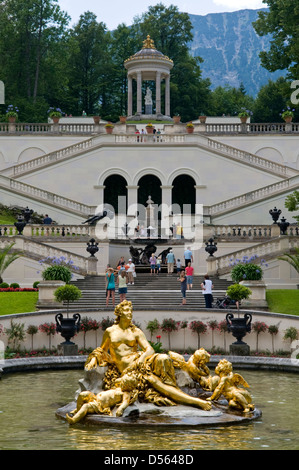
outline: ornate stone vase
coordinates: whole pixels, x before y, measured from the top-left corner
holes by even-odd
[[[77,332],[79,332],[80,326],[81,317],[80,314],[74,314],[72,318],[64,318],[62,314],[60,313],[55,316],[56,324],[56,331],[61,334],[62,337],[66,340],[64,344],[72,344],[70,340],[70,339],[74,337]]]
[[[174,123],[179,123],[181,118],[180,116],[173,116],[173,119]]]
[[[99,116],[93,116],[94,123],[98,125],[100,122],[101,117]]]
[[[245,335],[251,331],[251,329],[252,315],[248,313],[244,314],[244,318],[235,318],[233,314],[229,312],[226,316],[228,331],[232,333],[232,335],[238,340],[233,344],[245,344],[242,340]]]
[[[194,128],[192,127],[186,127],[187,133],[191,133],[190,134],[194,132]]]
[[[153,134],[154,128],[155,127],[147,126],[146,127],[147,133],[149,134]]]

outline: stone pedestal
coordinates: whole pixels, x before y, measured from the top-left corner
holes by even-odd
[[[229,350],[230,355],[235,356],[249,356],[250,354],[250,348],[248,344],[241,342],[243,343],[234,343],[230,345]]]
[[[74,343],[63,343],[59,345],[58,344],[57,350],[59,355],[62,356],[74,356],[78,355],[78,345],[77,345]]]
[[[250,280],[246,281],[241,281],[240,284],[248,288],[252,291],[252,293],[248,299],[242,301],[242,307],[245,308],[267,308],[268,306],[266,299],[266,284],[262,281],[257,281]]]
[[[98,259],[94,256],[92,256],[88,258],[88,275],[97,275],[97,267]]]
[[[61,281],[41,281],[38,286],[39,290],[39,296],[38,300],[37,305],[36,305],[38,309],[52,309],[61,308],[61,303],[57,302],[55,298],[54,293],[56,290],[58,288],[65,285],[65,282]]]

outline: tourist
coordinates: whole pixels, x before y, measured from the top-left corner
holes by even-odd
[[[190,262],[189,260],[188,265],[185,269],[186,276],[187,280],[187,290],[188,290],[192,289],[193,285],[193,277],[194,269],[191,265],[191,260]]]
[[[205,275],[205,279],[201,285],[203,296],[204,294],[206,308],[212,308],[212,304],[213,298],[212,293],[213,285],[211,280],[210,280],[208,275]]]
[[[127,272],[128,276],[128,285],[134,285],[134,277],[136,276],[135,269],[135,265],[132,261],[132,259],[129,259],[128,264]]]
[[[153,253],[149,259],[150,265],[150,275],[155,274],[156,270],[156,258]]]
[[[47,215],[49,214],[46,214],[44,220],[43,219],[43,224],[48,225],[52,224],[52,219]]]
[[[137,129],[135,133],[137,136],[137,142],[139,142],[140,131]]]
[[[125,261],[124,256],[121,256],[117,264],[117,267],[122,266],[120,265],[125,264]]]
[[[170,250],[166,257],[167,266],[167,270],[169,276],[170,275],[174,272],[175,257],[173,252],[171,248]]]
[[[126,300],[128,276],[125,269],[121,269],[120,273],[119,274],[117,282],[118,282],[119,294],[120,298],[120,302]]]
[[[178,281],[180,281],[181,292],[182,296],[182,301],[181,305],[186,305],[186,297],[187,281],[186,277],[185,272],[183,269],[180,273],[180,278],[179,276]]]
[[[184,252],[185,265],[185,269],[187,267],[189,262],[190,262],[190,265],[193,261],[193,255],[190,247],[188,247]]]
[[[110,296],[112,299],[113,308],[115,305],[115,277],[113,268],[108,268],[108,270],[106,274],[107,285],[106,290],[106,307],[108,307]]]

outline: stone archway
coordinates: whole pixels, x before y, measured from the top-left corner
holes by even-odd
[[[196,183],[193,177],[186,174],[182,174],[175,177],[173,181],[172,188],[172,202],[173,206],[179,206],[182,213],[186,212],[193,214],[195,213],[196,195],[196,191],[195,187]]]
[[[122,212],[127,212],[128,197],[127,196],[127,183],[126,179],[122,176],[118,174],[113,174],[109,176],[104,180],[104,205],[108,204],[114,208],[115,214]],[[119,197],[123,197],[120,201]]]

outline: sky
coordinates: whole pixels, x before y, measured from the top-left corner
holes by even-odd
[[[124,23],[128,26],[131,25],[135,16],[139,16],[148,10],[148,7],[161,3],[167,7],[171,5],[177,6],[179,11],[199,15],[207,15],[208,13],[227,12],[235,11],[243,9],[255,9],[268,7],[262,0],[174,0],[170,1],[166,0],[107,0],[83,0],[83,4],[81,0],[57,0],[62,10],[67,12],[71,18],[71,26],[77,22],[81,14],[87,11],[91,11],[97,16],[97,20],[106,24],[108,30],[114,30],[119,24]]]

